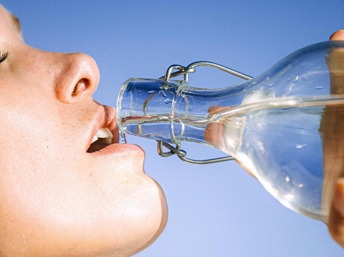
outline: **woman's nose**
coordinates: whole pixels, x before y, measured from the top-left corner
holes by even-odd
[[[98,66],[93,58],[85,54],[79,53],[73,53],[69,54],[62,54],[63,56],[58,57],[61,67],[56,75],[55,90],[57,99],[65,103],[70,103],[77,102],[83,100],[87,98],[91,98],[98,85],[100,77],[99,72]]]

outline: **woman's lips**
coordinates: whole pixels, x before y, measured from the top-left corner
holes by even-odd
[[[118,143],[119,138],[117,124],[116,125],[115,109],[111,107],[107,106],[102,106],[99,113],[93,123],[93,128],[89,137],[88,143],[86,148],[88,153],[92,153],[100,150],[106,147],[111,144],[115,144]]]

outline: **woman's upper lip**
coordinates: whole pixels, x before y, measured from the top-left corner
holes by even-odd
[[[116,119],[116,112],[115,108],[107,106],[103,106],[105,115],[105,118],[104,127],[108,128],[111,131],[112,135],[112,143],[118,143],[119,141],[119,131]]]
[[[98,129],[102,127],[108,128],[112,133],[116,143],[117,141],[118,143],[118,127],[116,121],[116,112],[115,108],[108,106],[103,106],[103,115],[104,115],[103,119],[102,126],[98,127]]]

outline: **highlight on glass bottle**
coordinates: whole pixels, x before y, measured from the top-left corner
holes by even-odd
[[[126,81],[122,87],[117,102],[117,122],[122,133],[153,139],[159,141],[159,151],[162,156],[178,155],[182,159],[197,163],[210,163],[217,160],[194,161],[186,158],[186,154],[181,148],[182,141],[199,143],[215,147],[230,155],[227,159],[234,159],[251,172],[274,197],[287,207],[297,212],[313,218],[327,222],[334,183],[336,178],[344,175],[344,42],[336,41],[329,41],[312,45],[296,51],[279,62],[266,72],[252,79],[244,74],[211,62],[197,62],[185,67],[178,65],[171,66],[164,77],[159,79],[141,79],[133,78]],[[194,71],[196,67],[205,65],[215,67],[247,80],[240,84],[219,89],[202,89],[188,85],[188,74]],[[180,75],[185,77],[181,80],[172,79]],[[169,148],[168,153],[162,150],[163,146]]]

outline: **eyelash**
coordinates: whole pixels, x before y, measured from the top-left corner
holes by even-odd
[[[0,51],[0,63],[4,62],[7,58],[9,56],[9,52],[4,52]]]

